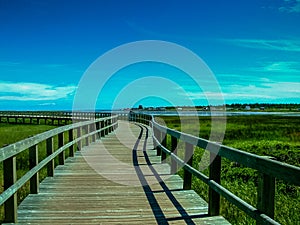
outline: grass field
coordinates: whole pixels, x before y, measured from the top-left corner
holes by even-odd
[[[271,156],[279,161],[288,163],[293,165],[300,166],[300,117],[266,116],[233,116],[227,117],[226,128],[223,144],[259,155],[267,156]],[[258,175],[257,171],[242,166],[222,158],[222,170],[221,181],[222,185],[244,200],[256,207]],[[300,224],[300,188],[277,180],[275,205],[275,219],[282,224]],[[168,127],[196,135],[195,132],[198,132],[200,137],[208,139],[211,131],[211,117],[182,117],[181,120],[177,117],[161,117],[156,120],[165,123]],[[221,197],[221,214],[233,224],[254,224],[256,222]],[[208,200],[208,190],[207,186],[197,179],[193,179],[193,187],[204,199]],[[194,157],[193,166],[199,169],[199,163],[205,151],[196,147]],[[179,142],[179,148],[183,150],[183,144]],[[199,121],[200,127],[200,133],[199,127],[195,127]],[[224,118],[219,117],[219,120],[224,122]],[[204,170],[204,174],[208,174],[208,170]],[[183,175],[183,171],[179,171],[179,175]],[[216,133],[213,135],[222,135]]]
[[[0,147],[20,141],[29,137],[46,131],[57,127],[58,126],[42,125],[34,125],[28,124],[24,125],[18,124],[12,124],[0,123]],[[29,169],[29,165],[28,150],[23,152],[17,156],[17,177],[19,178],[25,174]],[[29,192],[29,183],[25,184],[18,192],[18,202],[20,202],[26,197]],[[38,147],[39,147],[39,161],[46,157],[46,151],[45,144],[41,143]],[[0,163],[0,179],[1,183],[0,192],[3,192],[3,163]],[[44,168],[40,173],[40,180],[44,179],[46,175],[46,171]],[[0,221],[4,220],[3,219],[3,207],[0,208]],[[57,140],[54,140],[54,144],[57,145]]]
[[[233,116],[227,118],[226,125],[226,131],[223,144],[260,155],[268,155],[273,157],[277,160],[298,166],[300,166],[300,117],[266,116]],[[222,159],[222,185],[246,201],[256,206],[257,191],[256,193],[258,175],[256,171],[242,166],[230,161]],[[300,188],[277,180],[275,219],[282,224],[299,224],[300,218],[300,208],[299,204],[300,200]],[[207,117],[185,117],[181,118],[181,123],[178,117],[162,117],[158,119],[171,128],[184,131],[207,139],[210,135],[211,129],[211,118]],[[4,145],[13,143],[38,133],[55,128],[55,126],[43,125],[12,125],[0,123],[0,148]],[[233,224],[255,224],[254,221],[224,199],[221,199],[221,214]],[[18,171],[18,178],[28,171],[28,150],[17,157]],[[192,187],[207,201],[208,191],[208,187],[198,180],[194,179]],[[193,164],[194,168],[199,168],[199,164],[203,154],[204,150],[196,148]],[[18,201],[20,202],[27,195],[29,186],[28,184],[18,191]],[[45,142],[39,145],[39,161],[45,157]],[[1,192],[3,191],[2,166],[0,163]],[[40,171],[40,181],[46,176],[46,170]],[[200,125],[200,130],[195,124],[195,119]],[[54,140],[54,146],[57,146],[57,137]],[[224,118],[219,117],[220,122],[224,122]],[[183,143],[179,143],[179,147],[183,149]],[[1,219],[3,215],[3,209],[1,209],[1,215]],[[178,174],[183,175],[182,170]],[[204,173],[209,173],[206,169]],[[217,136],[222,134],[215,133]]]

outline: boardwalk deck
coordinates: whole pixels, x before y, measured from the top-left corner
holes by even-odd
[[[54,177],[48,177],[41,183],[39,194],[28,196],[21,204],[18,209],[18,224],[25,224],[229,224],[222,216],[211,217],[207,216],[207,203],[203,200],[192,190],[182,190],[183,183],[179,175],[170,175],[170,169],[168,164],[162,164],[153,147],[150,130],[142,126],[120,121],[119,127],[115,132],[83,149],[72,158],[68,158],[65,165],[57,167]]]

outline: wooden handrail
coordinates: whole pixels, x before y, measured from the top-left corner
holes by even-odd
[[[280,179],[293,184],[300,186],[300,168],[289,164],[273,160],[263,156],[259,156],[251,153],[246,152],[214,142],[204,139],[188,134],[177,131],[163,126],[159,124],[153,120],[152,123],[154,127],[160,131],[168,134],[187,143],[189,143],[193,145],[207,150],[222,157],[229,159],[229,160],[257,170],[263,172],[263,173]]]
[[[256,220],[257,224],[280,224],[274,220],[275,179],[283,180],[294,185],[300,186],[300,168],[295,166],[273,160],[267,157],[260,156],[226,146],[184,133],[177,131],[161,125],[156,122],[153,116],[131,112],[130,120],[150,125],[153,130],[153,135],[154,145],[158,150],[158,154],[161,155],[162,161],[166,158],[164,154],[171,156],[171,169],[174,173],[178,165],[184,169],[184,188],[188,190],[191,186],[192,175],[201,180],[209,186],[209,215],[218,215],[220,208],[220,195],[225,198],[247,214]],[[225,188],[220,184],[221,162],[222,157],[251,168],[256,169],[259,173],[258,198],[257,208],[249,204]],[[192,159],[192,155],[189,157],[185,156],[184,160],[177,156],[176,151],[176,146],[179,140],[183,141],[186,145],[185,155],[192,151],[193,147],[196,146],[209,151],[212,159],[214,159],[210,165],[210,172],[208,177],[196,169],[192,167],[191,163]],[[171,136],[171,150],[166,148],[167,144],[161,140],[164,133],[164,140],[167,140],[166,134]]]
[[[39,120],[45,120],[45,124],[47,119],[54,120],[66,120],[64,121],[71,120],[80,121],[93,119],[107,117],[112,115],[112,113],[104,112],[91,112],[69,111],[0,111],[0,123],[2,120],[2,118],[6,118],[6,122],[9,122],[9,119],[15,119],[15,122],[17,122],[17,119],[21,119],[24,123],[25,119],[30,119],[30,123],[34,119],[38,121],[39,124]]]
[[[65,157],[64,153],[66,149],[70,149],[71,151],[70,157],[74,155],[73,148],[74,145],[82,142],[82,140],[86,140],[86,145],[90,144],[90,136],[94,142],[97,137],[104,137],[100,133],[108,134],[117,128],[118,124],[118,115],[82,122],[57,128],[34,136],[2,148],[0,150],[0,162],[3,162],[4,184],[4,192],[0,194],[0,205],[4,204],[5,216],[5,222],[9,223],[13,223],[17,222],[17,192],[24,184],[30,180],[30,192],[34,194],[38,193],[38,172],[47,165],[48,176],[54,176],[54,159],[59,156],[59,164],[64,164]],[[18,180],[16,176],[16,155],[28,149],[29,149],[30,170]],[[38,157],[37,144],[46,141],[47,157],[40,162],[38,162]],[[94,127],[91,129],[87,129],[87,132],[83,136],[81,132],[77,132],[77,137],[74,139],[73,131],[76,129],[80,130],[84,127]],[[54,150],[53,145],[53,137],[58,135],[58,149]],[[69,136],[68,143],[64,145],[64,133],[69,131]],[[97,130],[93,128],[97,126]]]

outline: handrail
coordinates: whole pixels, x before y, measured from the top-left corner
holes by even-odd
[[[76,128],[85,126],[94,123],[104,121],[104,120],[116,118],[118,116],[112,116],[110,117],[109,117],[97,119],[93,121],[86,121],[68,125],[61,127],[60,127],[44,132],[20,141],[9,145],[0,149],[0,162],[4,161],[6,159],[16,155],[25,150],[45,140],[50,137],[57,135],[62,132],[65,132],[71,129],[75,129]]]
[[[5,222],[10,223],[15,223],[17,220],[17,192],[24,184],[30,180],[30,190],[32,194],[38,193],[38,187],[39,185],[38,172],[47,165],[47,172],[48,176],[53,176],[54,172],[54,159],[59,156],[59,164],[63,165],[65,158],[64,150],[69,149],[70,153],[70,157],[74,155],[74,145],[78,144],[78,150],[80,150],[82,146],[82,141],[85,140],[85,145],[89,145],[90,141],[94,141],[98,138],[102,137],[114,130],[118,127],[118,115],[77,123],[56,128],[7,146],[0,149],[0,162],[3,162],[4,188],[4,192],[0,194],[0,205],[4,204],[5,216]],[[30,170],[18,180],[16,176],[16,156],[20,153],[29,149],[30,155]],[[38,153],[37,144],[46,141],[47,157],[40,162],[38,162]],[[58,136],[58,149],[54,150],[53,145],[53,137]],[[64,144],[64,133],[69,131],[69,139],[67,144]],[[77,138],[74,137],[73,132],[76,128],[77,132]],[[83,129],[87,132],[85,134],[81,133]]]
[[[1,123],[1,118],[5,118],[24,119],[28,118],[33,119],[50,119],[55,120],[53,119],[66,120],[73,120],[71,119],[78,120],[87,120],[104,117],[111,116],[112,112],[91,112],[71,111],[0,111],[0,121]]]
[[[277,161],[261,156],[250,153],[243,151],[214,142],[198,137],[188,134],[177,131],[163,126],[159,124],[154,120],[152,122],[153,126],[161,132],[166,133],[183,141],[189,143],[193,145],[207,150],[222,157],[226,158],[230,160],[251,168],[261,171],[266,174],[274,177],[279,178],[287,182],[300,186],[300,168],[289,164]]]
[[[153,141],[158,153],[161,157],[162,161],[166,160],[166,155],[171,156],[171,171],[176,172],[175,168],[179,165],[184,169],[184,189],[191,189],[191,179],[193,175],[209,186],[209,216],[219,215],[220,205],[220,194],[248,215],[256,220],[257,224],[280,224],[274,220],[275,178],[280,179],[295,185],[300,186],[300,168],[295,166],[269,159],[265,157],[249,153],[214,142],[168,128],[157,123],[153,116],[131,112],[130,120],[146,124],[151,126],[153,130]],[[220,185],[221,169],[221,156],[238,163],[257,170],[259,173],[258,199],[257,208],[251,205]],[[193,151],[193,146],[197,146],[210,152],[212,162],[209,168],[209,177],[192,167]],[[178,139],[186,143],[184,160],[177,156],[177,147]],[[167,149],[167,135],[171,135],[171,150]]]

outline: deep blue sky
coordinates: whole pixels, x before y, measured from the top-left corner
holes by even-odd
[[[189,49],[201,57],[213,72],[219,83],[226,103],[251,103],[258,102],[281,103],[300,103],[300,0],[290,0],[200,1],[196,1],[116,0],[107,1],[101,0],[53,0],[49,1],[29,0],[0,0],[0,109],[30,110],[41,109],[71,109],[76,89],[85,71],[98,57],[117,46],[131,42],[145,40],[161,40],[178,44]],[[97,108],[123,107],[131,107],[135,104],[143,104],[147,106],[166,104],[171,105],[186,105],[189,99],[195,104],[208,104],[200,88],[195,88],[183,73],[177,69],[155,63],[146,63],[125,68],[117,73],[99,94]],[[136,80],[148,76],[158,76],[175,82],[186,91],[184,95],[175,88],[170,86],[148,84],[149,88],[157,88],[164,91],[155,96],[149,97],[133,103],[129,100],[135,93],[131,90],[124,91],[124,98],[121,102],[113,103],[120,91]]]

